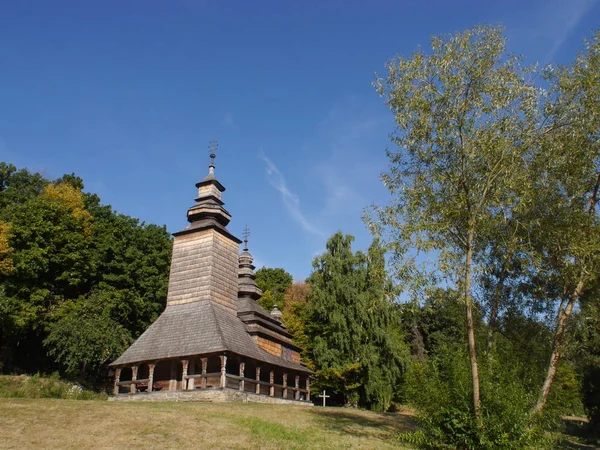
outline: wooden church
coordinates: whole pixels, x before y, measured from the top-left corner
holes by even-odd
[[[173,249],[166,308],[153,324],[111,365],[115,368],[114,400],[237,401],[275,402],[310,404],[310,371],[301,363],[299,351],[281,321],[281,314],[276,307],[270,313],[257,303],[262,294],[255,282],[253,259],[248,250],[246,235],[244,248],[239,255],[241,241],[226,230],[232,216],[223,207],[222,194],[226,189],[215,177],[215,153],[213,144],[208,176],[196,184],[198,193],[195,203],[187,212],[188,227],[174,234]]]

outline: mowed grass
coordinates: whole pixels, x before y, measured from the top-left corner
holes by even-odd
[[[394,433],[414,429],[414,424],[407,414],[384,414],[344,408],[301,407],[246,403],[147,403],[42,399],[11,399],[0,399],[0,448],[27,449],[135,448],[252,449],[391,449],[406,448],[394,439]]]

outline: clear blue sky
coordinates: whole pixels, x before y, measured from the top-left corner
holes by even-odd
[[[250,247],[259,265],[285,268],[298,280],[310,275],[312,257],[323,251],[326,238],[338,229],[357,236],[356,248],[366,248],[371,239],[360,218],[362,209],[371,203],[386,203],[390,198],[378,179],[387,166],[385,151],[394,122],[371,85],[375,71],[383,72],[383,64],[397,54],[407,56],[420,45],[427,48],[430,35],[449,33],[479,24],[503,24],[509,39],[509,50],[525,55],[530,62],[568,62],[600,23],[600,2],[595,0],[495,1],[253,1],[34,1],[0,2],[0,159],[54,178],[73,171],[84,179],[87,188],[118,211],[150,223],[165,224],[171,233],[186,227],[185,213],[195,197],[194,183],[206,175],[208,160],[207,144],[213,134],[220,144],[216,174],[227,189],[223,198],[233,217],[229,230],[239,236],[246,223],[251,229]]]

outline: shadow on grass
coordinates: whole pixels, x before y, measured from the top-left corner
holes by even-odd
[[[392,439],[395,433],[399,432],[412,431],[417,429],[417,424],[410,416],[399,413],[378,413],[342,408],[322,408],[316,407],[311,411],[311,415],[318,421],[320,425],[333,431],[348,435],[359,437],[386,440]]]

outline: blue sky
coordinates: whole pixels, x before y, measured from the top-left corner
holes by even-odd
[[[420,45],[427,49],[430,36],[457,31],[479,24],[500,24],[505,27],[510,51],[525,55],[529,61],[568,63],[600,24],[600,0],[492,1],[260,1],[250,2],[202,1],[44,1],[0,2],[0,159],[54,178],[73,171],[84,179],[87,189],[120,212],[150,223],[165,224],[171,233],[186,227],[185,213],[195,197],[194,183],[205,176],[209,159],[207,145],[213,135],[219,142],[216,175],[227,188],[223,198],[233,217],[229,230],[239,236],[247,224],[251,230],[250,247],[258,265],[286,268],[298,280],[310,275],[312,258],[324,250],[325,239],[338,229],[356,236],[356,249],[368,247],[371,239],[360,218],[363,208],[372,203],[386,204],[390,198],[378,179],[387,166],[385,151],[394,121],[371,85],[375,72],[384,73],[384,63],[398,54],[408,56]]]

